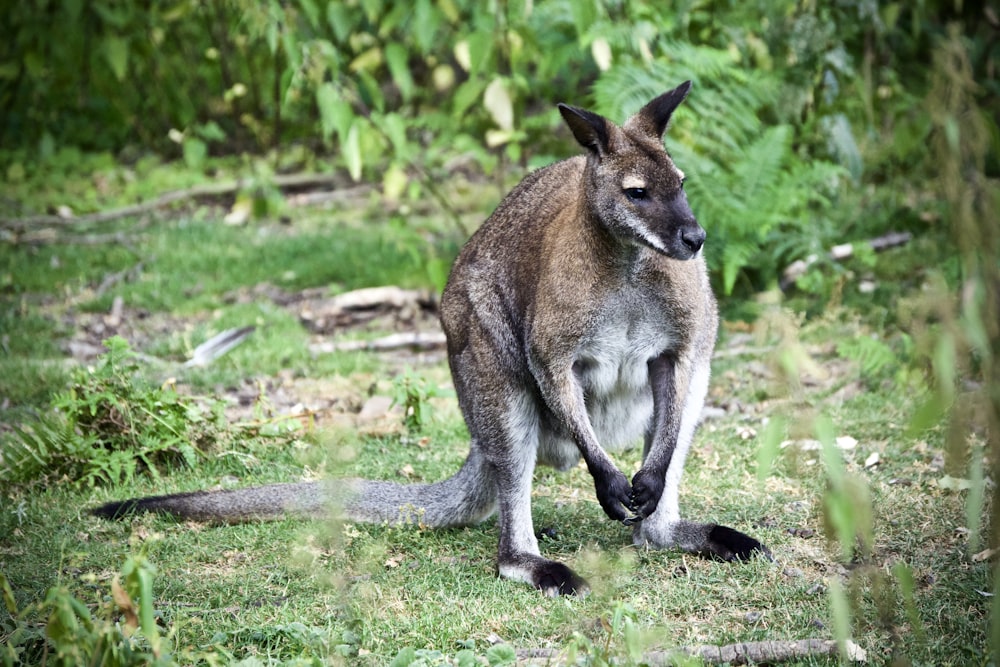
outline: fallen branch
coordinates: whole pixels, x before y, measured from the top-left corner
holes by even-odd
[[[815,639],[745,642],[722,646],[706,645],[683,647],[669,651],[654,651],[643,654],[641,662],[655,667],[665,667],[669,665],[684,664],[691,658],[699,658],[706,664],[724,664],[743,665],[757,663],[771,664],[822,656],[838,656],[841,652],[841,646],[836,640]],[[558,661],[562,653],[559,649],[536,649],[518,649],[517,654],[519,661],[525,661],[529,664]],[[843,646],[843,657],[852,662],[867,662],[866,651],[849,639]]]
[[[299,312],[300,321],[314,333],[329,333],[341,327],[350,326],[373,319],[380,315],[394,312],[399,314],[402,319],[411,319],[413,315],[423,310],[433,310],[435,301],[433,295],[425,291],[404,289],[394,286],[381,286],[350,291],[331,298],[310,299],[301,306]]]
[[[249,178],[199,185],[190,188],[169,192],[148,201],[100,212],[78,216],[42,215],[0,219],[0,228],[16,231],[22,231],[41,226],[63,226],[104,223],[131,216],[143,215],[178,202],[220,197],[235,194],[253,183]],[[342,181],[342,177],[334,174],[286,174],[274,176],[270,183],[282,190],[334,185]],[[344,196],[353,196],[358,189],[370,190],[370,186],[360,186],[344,191]]]
[[[784,291],[794,284],[796,280],[806,273],[809,268],[819,260],[819,256],[814,254],[794,262],[784,269],[780,283],[780,288]],[[885,235],[867,241],[868,246],[875,252],[879,252],[906,244],[913,238],[909,232],[892,232]],[[841,261],[854,255],[856,245],[848,243],[835,246],[827,253],[828,258],[834,261]]]
[[[426,350],[444,347],[446,340],[444,333],[440,331],[433,332],[409,332],[394,334],[373,340],[358,340],[335,342],[322,342],[310,346],[310,351],[314,353],[324,353],[354,351],[390,351],[404,348]]]

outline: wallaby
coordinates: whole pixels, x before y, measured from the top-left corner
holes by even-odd
[[[594,480],[597,497],[606,515],[631,527],[633,543],[658,548],[674,547],[727,560],[770,554],[758,540],[728,527],[680,519],[678,499],[682,470],[707,391],[718,317],[701,250],[706,237],[686,201],[683,175],[664,148],[662,138],[671,116],[692,86],[687,82],[654,99],[621,127],[592,112],[561,104],[559,112],[587,154],[558,162],[526,176],[464,246],[454,264],[441,301],[441,316],[455,389],[471,438],[469,457],[454,476],[438,483],[409,485],[365,480],[274,485],[247,489],[179,494],[109,503],[93,511],[100,516],[117,517],[134,510],[162,512],[201,520],[238,521],[296,514],[322,515],[336,496],[347,520],[378,522],[418,521],[430,527],[477,524],[499,510],[499,575],[528,583],[550,595],[585,592],[587,583],[565,565],[541,556],[532,521],[531,486],[536,462],[567,470],[583,458]],[[630,445],[644,437],[643,465],[630,482],[602,449]]]

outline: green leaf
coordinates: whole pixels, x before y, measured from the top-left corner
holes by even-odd
[[[319,9],[313,0],[298,0],[298,4],[308,21],[309,26],[314,29],[319,29]]]
[[[469,35],[465,42],[468,54],[468,69],[471,75],[477,74],[488,66],[495,45],[493,33],[486,31],[478,31]]]
[[[125,39],[117,37],[107,37],[102,44],[104,57],[118,81],[123,81],[127,73],[129,52],[128,48],[128,44]]]
[[[350,10],[345,3],[337,2],[329,2],[327,6],[327,21],[332,30],[336,40],[341,43],[347,40],[351,33],[351,29],[354,24],[350,16]]]
[[[514,118],[513,103],[506,82],[503,77],[495,77],[484,91],[483,104],[499,128],[508,132],[513,130]]]
[[[346,166],[351,177],[356,182],[360,180],[362,172],[362,159],[360,135],[362,119],[357,119],[351,125],[349,130],[341,145],[342,152]]]
[[[320,85],[316,91],[316,99],[320,114],[320,122],[321,132],[324,140],[328,140],[334,133],[342,139],[345,137],[354,119],[354,113],[349,103],[342,99],[336,87],[331,83],[327,82]]]
[[[389,663],[388,667],[407,667],[417,660],[417,656],[415,650],[410,647],[406,647],[401,649],[394,659]]]
[[[598,8],[596,0],[574,0],[569,3],[574,25],[576,29],[577,37],[582,39],[596,21],[598,16]]]
[[[382,48],[378,46],[373,46],[360,54],[350,62],[349,69],[354,72],[372,71],[378,68],[382,64],[384,55]]]
[[[397,156],[405,157],[410,150],[411,146],[407,138],[407,122],[404,117],[397,113],[388,113],[377,122],[384,133],[389,139],[393,149]]]
[[[5,606],[11,617],[16,617],[18,614],[18,610],[15,598],[7,577],[4,573],[0,572],[0,590],[3,596]]]
[[[480,79],[469,79],[458,87],[452,97],[452,113],[454,117],[461,117],[474,103],[478,101],[483,92],[485,85]]]
[[[395,201],[399,199],[405,191],[408,181],[407,173],[398,165],[393,164],[385,172],[383,176],[383,193],[386,198],[391,201]]]
[[[409,68],[408,59],[408,52],[402,45],[397,42],[393,42],[386,46],[385,51],[385,57],[391,76],[399,89],[404,101],[409,101],[412,97],[415,88],[413,79]]]
[[[506,644],[498,644],[489,648],[486,652],[486,658],[489,664],[493,667],[516,664],[517,658],[516,652],[514,648]]]
[[[414,9],[411,35],[421,53],[425,54],[429,52],[434,44],[437,37],[437,33],[443,18],[441,14],[434,6],[430,0],[417,0]]]
[[[919,612],[915,604],[914,593],[916,588],[912,568],[902,561],[897,561],[892,568],[892,573],[898,584],[910,625],[910,630],[919,642],[923,642],[926,636]]]
[[[846,650],[847,642],[851,635],[851,622],[850,603],[839,579],[831,578],[829,584],[829,594],[833,631],[835,637],[840,647],[842,655],[846,656]]]
[[[763,481],[771,471],[780,450],[780,444],[786,436],[787,422],[783,417],[772,417],[765,426],[759,438],[760,444],[758,452],[758,467],[757,474],[758,480]]]
[[[211,120],[206,123],[195,126],[194,131],[202,138],[208,141],[224,141],[226,137],[225,133],[217,122],[213,120]]]
[[[200,169],[206,159],[208,151],[207,144],[201,139],[194,137],[186,137],[183,143],[183,155],[185,164],[192,169]]]

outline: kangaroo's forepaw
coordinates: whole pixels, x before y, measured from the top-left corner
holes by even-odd
[[[737,530],[721,525],[714,525],[709,528],[705,550],[705,555],[725,561],[744,561],[757,556],[773,561],[772,554],[766,546],[756,539]]]
[[[616,521],[622,521],[626,519],[632,509],[631,490],[628,479],[617,468],[600,475],[594,475],[596,493],[599,501],[607,516]]]
[[[648,470],[643,468],[632,478],[632,487],[630,499],[631,507],[637,516],[626,519],[625,524],[631,525],[651,515],[658,505],[665,485],[664,473],[656,470]]]

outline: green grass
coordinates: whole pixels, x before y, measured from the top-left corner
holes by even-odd
[[[876,526],[873,553],[864,563],[843,564],[822,535],[823,479],[820,465],[782,455],[773,474],[761,481],[755,477],[756,444],[739,436],[745,417],[726,418],[706,424],[690,459],[683,494],[686,514],[716,520],[757,535],[772,548],[778,563],[721,564],[671,552],[635,551],[624,528],[606,520],[593,496],[591,479],[582,467],[563,474],[541,469],[535,477],[535,529],[556,528],[556,538],[542,540],[543,552],[571,564],[591,580],[595,592],[583,599],[545,599],[526,586],[495,578],[496,520],[469,529],[434,531],[391,527],[291,521],[212,528],[150,516],[113,524],[86,516],[84,509],[110,498],[211,487],[236,477],[240,485],[299,479],[304,465],[338,458],[345,447],[354,452],[347,473],[393,479],[409,463],[413,480],[436,480],[456,469],[467,449],[456,408],[443,400],[424,444],[396,435],[374,437],[342,432],[331,438],[307,438],[298,448],[259,440],[231,445],[242,454],[211,456],[196,468],[109,489],[86,490],[63,484],[9,494],[0,522],[3,567],[21,603],[42,597],[46,588],[61,581],[85,600],[107,594],[110,578],[138,543],[149,543],[148,556],[157,568],[156,607],[176,647],[279,660],[334,654],[337,643],[349,652],[361,650],[371,664],[382,664],[405,647],[435,649],[454,654],[467,640],[482,652],[496,636],[517,647],[562,647],[578,631],[603,646],[606,632],[600,622],[622,604],[631,610],[647,650],[694,644],[832,636],[826,587],[829,578],[845,576],[857,600],[852,637],[875,656],[889,657],[894,649],[923,664],[965,664],[983,659],[985,618],[989,600],[975,592],[990,589],[988,564],[971,564],[962,531],[963,497],[939,488],[929,462],[937,448],[933,432],[927,445],[912,440],[898,421],[910,401],[887,392],[876,398],[867,393],[828,407],[838,428],[862,441],[847,457],[846,467],[871,488]],[[881,576],[901,561],[913,569],[923,641],[913,641],[896,588]],[[639,459],[634,452],[618,458],[623,470],[635,470]],[[862,462],[874,450],[884,462],[866,471]],[[811,539],[790,535],[789,529],[813,529]],[[878,595],[893,598],[887,610],[878,611]],[[725,367],[716,374],[725,383]]]
[[[345,475],[432,482],[455,471],[467,452],[467,436],[453,398],[433,398],[434,418],[421,438],[403,433],[401,414],[355,429],[339,423],[371,394],[392,395],[397,365],[368,354],[310,355],[309,336],[293,313],[265,299],[233,300],[226,295],[267,281],[289,290],[320,286],[335,291],[377,284],[432,287],[434,280],[427,258],[450,258],[456,245],[441,223],[414,215],[406,224],[369,209],[298,217],[291,226],[263,222],[233,229],[204,214],[142,230],[131,251],[116,246],[54,245],[32,248],[0,246],[0,261],[5,267],[0,378],[4,421],[26,421],[68,377],[61,346],[81,312],[104,313],[116,295],[146,319],[137,320],[139,352],[168,361],[146,371],[156,383],[173,376],[185,391],[222,395],[249,381],[268,388],[258,407],[261,419],[270,415],[267,392],[328,390],[340,401],[315,429],[275,438],[230,425],[198,464],[107,487],[85,488],[63,478],[7,485],[0,494],[0,571],[9,579],[19,608],[41,601],[50,586],[61,584],[95,611],[109,600],[112,580],[130,555],[143,551],[155,568],[155,610],[170,653],[183,663],[244,659],[386,664],[404,648],[438,650],[453,658],[469,647],[481,659],[497,638],[519,648],[576,647],[598,657],[687,645],[834,636],[828,583],[841,579],[853,603],[852,635],[875,665],[900,656],[916,664],[983,664],[987,659],[990,564],[971,560],[964,493],[944,490],[935,457],[944,448],[941,428],[913,435],[906,427],[922,393],[918,382],[905,367],[907,346],[897,336],[877,336],[895,358],[888,366],[839,354],[837,342],[880,331],[886,317],[840,308],[804,324],[775,307],[757,304],[752,346],[765,350],[717,359],[710,402],[743,407],[703,425],[687,465],[681,505],[686,516],[718,521],[757,536],[772,549],[777,562],[717,563],[671,551],[636,550],[624,528],[605,519],[583,466],[562,474],[537,470],[534,495],[535,528],[556,530],[541,541],[543,553],[567,562],[590,580],[594,591],[585,598],[546,599],[525,585],[496,578],[496,519],[472,528],[439,531],[318,521],[286,521],[215,527],[144,516],[115,524],[90,517],[85,510],[107,500],[148,494]],[[819,453],[781,450],[768,475],[756,476],[766,419],[787,418],[791,437],[815,437],[815,416],[828,415],[837,434],[855,437],[859,445],[843,454],[843,470],[870,492],[874,531],[869,555],[848,562],[824,535],[827,476]],[[259,327],[250,339],[207,369],[183,370],[175,366],[201,341],[224,329],[248,324]],[[790,389],[774,363],[789,327],[824,376]],[[904,589],[890,574],[899,563],[913,572],[917,624],[907,617]],[[130,268],[142,260],[142,271],[95,297],[92,291],[108,273]],[[415,370],[436,384],[447,386],[447,366],[439,362]],[[639,633],[628,640],[610,624],[616,613],[625,613]],[[638,469],[637,451],[615,457],[627,474]],[[26,644],[25,663],[40,660],[41,644]],[[13,626],[0,624],[0,643],[10,640]],[[46,619],[26,613],[25,621],[37,628]],[[801,664],[835,664],[831,657]],[[874,452],[881,462],[864,467]]]

